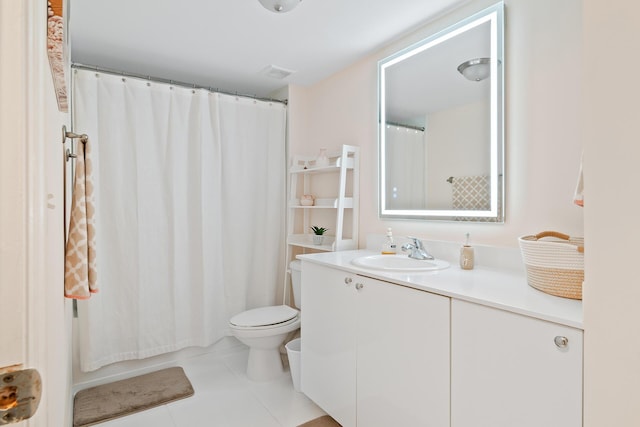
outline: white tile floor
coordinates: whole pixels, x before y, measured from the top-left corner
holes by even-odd
[[[195,394],[191,397],[100,424],[101,427],[213,427],[295,427],[325,413],[304,395],[294,390],[290,373],[286,372],[279,378],[271,382],[259,383],[248,380],[245,373],[248,348],[231,337],[229,343],[223,351],[188,358],[177,365],[183,367],[195,390]]]

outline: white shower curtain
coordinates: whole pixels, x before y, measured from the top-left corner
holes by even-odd
[[[387,125],[385,135],[386,157],[386,191],[387,197],[386,204],[387,209],[426,209],[426,156],[424,131],[416,130],[401,126]]]
[[[282,282],[285,205],[285,135],[286,107],[280,103],[270,103],[85,70],[74,70],[73,101],[74,129],[92,137],[96,207],[97,267],[101,280],[100,292],[89,300],[78,302],[81,369],[87,372],[118,361],[148,357],[190,346],[208,346],[228,334],[228,317],[245,309],[274,303],[277,284]]]

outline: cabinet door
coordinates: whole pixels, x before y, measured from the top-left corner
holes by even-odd
[[[301,387],[303,392],[344,427],[356,426],[356,351],[355,328],[356,324],[355,313],[355,275],[303,261],[302,266],[302,284],[301,295],[302,299],[301,352]]]
[[[452,335],[452,376],[451,413],[452,427],[582,427],[582,356],[583,342],[582,331],[573,328],[462,301],[453,300],[451,321]],[[562,337],[567,338],[567,345],[563,346]]]
[[[419,426],[448,427],[450,414],[450,332],[449,323],[450,299],[445,297],[363,277],[358,277],[356,286],[358,290],[357,301],[358,308],[357,401],[357,424],[364,427]]]

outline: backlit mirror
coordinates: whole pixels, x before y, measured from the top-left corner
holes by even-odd
[[[379,77],[379,138],[380,160],[379,168],[380,214],[381,218],[401,218],[460,221],[504,222],[503,102],[503,3],[498,3],[426,39],[380,61],[378,65]]]

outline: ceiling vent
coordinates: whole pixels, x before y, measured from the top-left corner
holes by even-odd
[[[269,65],[262,70],[261,73],[262,74],[272,78],[281,80],[284,79],[296,71],[286,69],[273,65]]]

